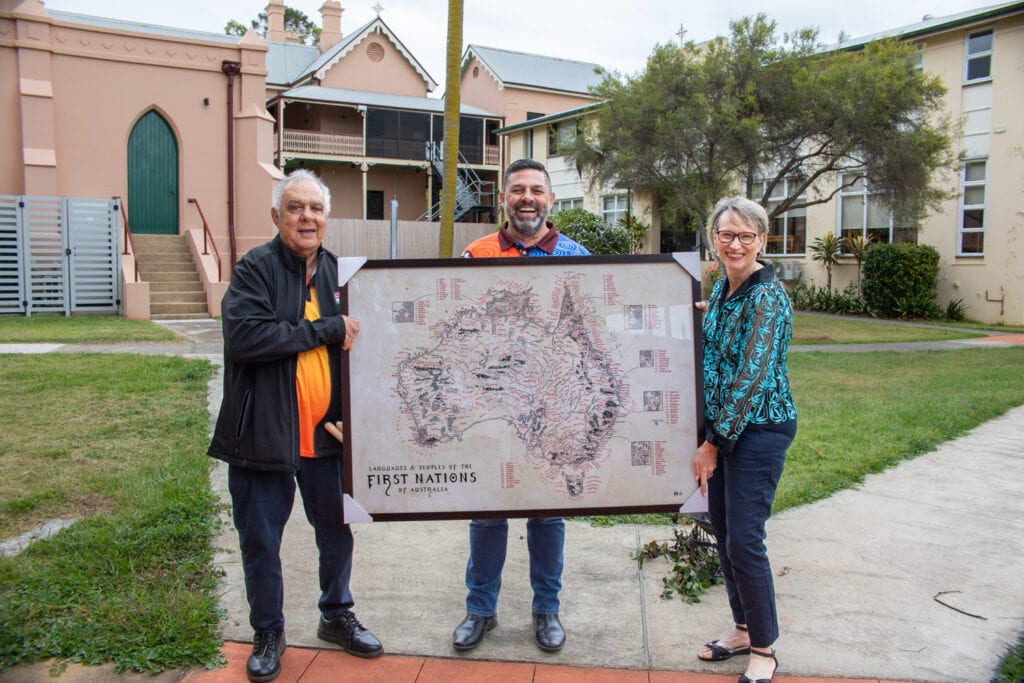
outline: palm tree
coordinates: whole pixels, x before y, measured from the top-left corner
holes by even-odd
[[[865,252],[869,246],[873,243],[875,238],[872,233],[854,233],[842,238],[843,250],[855,258],[857,266],[857,274],[858,292],[862,292],[862,266]]]
[[[463,0],[448,0],[448,24],[446,54],[446,85],[444,101],[444,112],[443,171],[440,220],[439,257],[444,258],[452,257],[455,203],[457,185],[460,100],[460,85],[459,81],[463,26]]]
[[[842,246],[842,240],[829,231],[822,237],[816,238],[810,249],[812,253],[812,259],[823,264],[826,270],[827,278],[827,288],[828,292],[832,293],[832,268],[838,261]]]

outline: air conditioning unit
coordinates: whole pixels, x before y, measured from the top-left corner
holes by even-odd
[[[773,262],[773,268],[776,276],[779,280],[786,281],[795,281],[800,279],[802,272],[802,265],[799,261],[785,260],[777,260]]]

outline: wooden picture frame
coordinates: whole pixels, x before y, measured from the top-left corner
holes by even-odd
[[[691,462],[703,432],[702,355],[700,341],[700,265],[696,252],[658,255],[526,258],[395,260],[339,259],[341,312],[360,320],[361,330],[353,349],[342,357],[345,518],[348,522],[464,518],[558,516],[678,511],[685,505],[701,510]]]

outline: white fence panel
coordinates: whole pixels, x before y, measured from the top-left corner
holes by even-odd
[[[324,246],[339,256],[362,256],[372,259],[389,259],[391,239],[391,226],[388,220],[328,219],[324,242]],[[427,259],[438,258],[440,222],[424,221],[397,221],[397,259]],[[478,238],[495,231],[497,226],[485,223],[455,223],[453,233],[453,256],[458,257],[466,245]]]
[[[121,295],[119,244],[120,217],[113,200],[73,199],[56,197],[0,196],[0,313],[24,315],[54,313],[69,315],[73,312],[119,312]]]

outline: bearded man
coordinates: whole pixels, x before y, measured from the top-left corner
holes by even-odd
[[[529,158],[514,161],[506,170],[499,199],[508,218],[499,231],[474,241],[462,252],[465,258],[573,256],[590,255],[586,248],[558,232],[554,225],[546,220],[554,198],[549,175],[542,164]],[[467,615],[453,633],[453,648],[460,652],[476,648],[497,624],[496,608],[507,547],[508,519],[475,519],[470,522],[469,545],[470,553],[466,568]],[[532,604],[534,634],[538,647],[547,652],[558,652],[565,643],[565,632],[558,617],[564,552],[565,525],[561,517],[527,519],[527,532],[531,585],[534,594]]]

